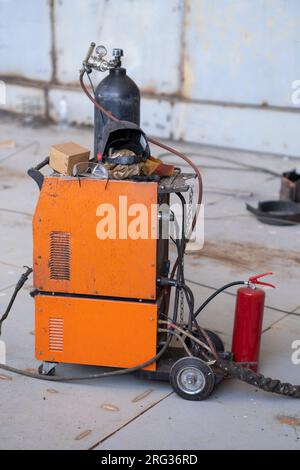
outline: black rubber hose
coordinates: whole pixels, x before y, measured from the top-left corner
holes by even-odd
[[[13,305],[18,293],[25,283],[32,272],[32,268],[27,267],[27,270],[21,276],[19,280],[16,285],[15,289],[7,307],[4,314],[3,315],[0,320],[0,335],[1,337],[2,329],[2,325],[3,323],[7,318]]]
[[[219,294],[225,290],[231,287],[238,285],[246,285],[245,281],[236,281],[229,283],[218,289],[201,304],[194,314],[195,317],[197,317],[202,310]]]
[[[55,382],[78,381],[86,380],[99,379],[115,376],[119,376],[128,374],[133,373],[150,365],[154,362],[158,360],[165,352],[169,346],[171,339],[171,335],[158,353],[153,357],[147,361],[131,368],[115,370],[98,374],[92,374],[85,376],[64,377],[54,376],[41,375],[37,373],[33,373],[23,370],[12,367],[4,364],[0,364],[0,369],[20,375],[31,378]]]
[[[31,378],[50,381],[56,382],[63,381],[74,381],[95,379],[99,379],[107,377],[123,375],[135,372],[146,367],[159,359],[166,351],[171,341],[171,335],[167,340],[165,344],[156,355],[147,361],[131,368],[114,370],[109,372],[105,372],[100,374],[93,374],[85,376],[71,377],[61,377],[42,375],[37,373],[33,373],[12,367],[5,364],[0,364],[0,369]],[[32,268],[27,268],[26,272],[22,274],[16,286],[13,294],[4,314],[0,320],[0,336],[1,332],[2,324],[7,318],[19,291],[23,286],[32,272]],[[176,313],[174,309],[174,315]],[[175,322],[176,318],[174,318]]]
[[[220,369],[227,376],[238,379],[265,391],[274,393],[295,398],[300,398],[300,385],[293,385],[289,383],[282,382],[279,380],[270,378],[258,373],[253,372],[253,371],[238,364],[232,361],[230,361],[220,358],[218,358],[213,366]]]

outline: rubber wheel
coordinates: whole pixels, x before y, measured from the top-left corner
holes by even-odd
[[[221,338],[214,332],[210,330],[206,329],[205,330],[205,331],[211,340],[217,352],[220,353],[225,351],[225,347],[223,342]],[[192,340],[188,338],[187,338],[186,342],[188,346],[193,354],[193,355],[197,357],[201,355],[201,346],[200,346]],[[206,339],[201,334],[200,336],[198,332],[194,331],[193,334],[202,341],[206,343]]]
[[[43,364],[41,364],[38,368],[38,374],[41,375],[50,376],[54,376],[56,375],[56,371],[55,368],[52,368],[48,373],[44,373],[43,368]]]
[[[213,390],[215,385],[215,375],[211,368],[203,361],[196,357],[183,357],[175,362],[171,368],[169,377],[171,386],[178,395],[187,400],[198,401],[203,400],[209,397]]]
[[[215,347],[217,352],[223,352],[225,351],[225,347],[223,342],[221,338],[213,331],[205,329],[205,331]],[[199,339],[201,339],[200,337]]]

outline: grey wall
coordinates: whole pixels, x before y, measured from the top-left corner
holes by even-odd
[[[292,83],[300,79],[300,0],[25,0],[0,0],[0,76],[6,85],[6,103],[0,106],[12,112],[32,112],[58,119],[61,96],[66,96],[70,121],[85,124],[92,124],[93,109],[80,90],[78,84],[78,70],[91,40],[103,44],[109,49],[120,46],[125,52],[125,64],[131,77],[139,84],[143,95],[142,125],[146,131],[156,136],[223,146],[300,156],[300,103],[292,99]],[[94,78],[98,80],[104,76],[99,74]]]

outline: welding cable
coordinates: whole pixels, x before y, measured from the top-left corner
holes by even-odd
[[[177,333],[169,329],[164,328],[160,328],[159,327],[158,332],[165,332],[170,334],[176,338],[180,341],[184,349],[188,356],[193,356],[191,352],[185,342],[183,338]]]
[[[278,379],[273,379],[253,371],[233,361],[219,357],[212,363],[214,368],[220,370],[224,375],[224,377],[238,379],[266,392],[274,393],[295,398],[300,398],[300,385],[294,385],[289,383],[283,382]],[[209,351],[210,348],[196,337],[175,324],[174,324],[170,318],[168,322],[160,321],[160,323],[167,323],[172,327],[173,327],[180,333],[188,337],[197,343],[203,348]]]
[[[195,325],[199,335],[200,336],[204,337],[210,349],[212,354],[215,359],[218,359],[219,356],[217,351],[211,339],[205,330],[205,329],[201,327],[197,321],[196,314],[195,314],[193,309],[191,309],[190,312],[190,321]],[[188,286],[184,285],[184,290],[188,293],[190,297],[194,297],[192,291]]]
[[[153,357],[147,361],[131,368],[114,370],[115,371],[106,372],[98,374],[93,374],[85,376],[65,377],[48,376],[19,369],[0,363],[0,369],[30,378],[56,382],[65,381],[75,381],[95,379],[99,379],[107,377],[123,375],[133,373],[150,365],[160,359],[170,345],[171,340],[171,336],[167,338],[166,342],[159,352]],[[26,272],[22,274],[16,286],[13,294],[4,314],[0,320],[0,336],[1,334],[2,324],[7,318],[13,305],[18,293],[25,283],[32,272],[32,268],[27,267]]]
[[[143,363],[133,367],[125,369],[119,369],[108,372],[105,372],[97,374],[91,374],[84,376],[73,376],[68,377],[62,376],[54,376],[42,375],[37,373],[33,373],[25,370],[19,369],[0,363],[0,369],[30,378],[49,381],[56,382],[78,381],[87,380],[100,379],[108,377],[119,376],[128,374],[136,372],[150,365],[160,359],[169,347],[171,340],[171,335],[170,335],[161,349],[155,356],[148,360]]]
[[[235,378],[242,381],[254,386],[264,391],[278,394],[295,398],[300,398],[300,385],[295,385],[288,383],[282,382],[279,380],[270,378],[246,368],[235,362],[220,358],[219,357],[213,365],[218,368],[228,377]]]
[[[179,276],[177,276],[177,282],[179,281],[181,283],[181,287],[184,291],[189,308],[189,325],[190,331],[193,323],[198,331],[199,336],[204,337],[211,350],[212,354],[215,359],[218,359],[218,353],[211,339],[204,329],[198,324],[197,320],[197,316],[200,312],[216,295],[232,285],[237,285],[232,283],[229,285],[224,286],[220,292],[214,292],[209,299],[208,299],[200,306],[198,310],[194,314],[194,296],[192,290],[185,284],[184,273],[183,259],[185,248],[185,229],[184,231],[185,223],[184,215],[185,213],[185,199],[180,193],[176,193],[180,199],[182,203],[183,212],[182,231],[182,238],[181,245],[179,244],[179,240],[176,240],[176,245],[178,253],[177,262],[177,273],[179,273]],[[245,284],[244,280],[242,284]]]
[[[194,296],[192,290],[185,284],[184,275],[183,257],[184,255],[186,241],[185,236],[185,208],[186,202],[184,198],[181,193],[176,193],[180,200],[181,200],[183,213],[182,224],[182,234],[181,245],[177,238],[175,242],[178,253],[177,262],[177,283],[180,282],[180,287],[176,286],[175,302],[174,307],[174,317],[175,315],[175,309],[179,309],[178,308],[178,304],[179,290],[183,289],[189,308],[189,328],[191,329],[193,323],[198,331],[199,336],[204,337],[206,341],[209,346],[213,356],[216,360],[218,358],[218,354],[210,338],[207,334],[205,330],[198,324],[196,317],[194,313]],[[177,317],[177,310],[176,311],[176,319]]]
[[[7,318],[13,305],[18,293],[28,279],[29,275],[33,272],[32,268],[26,267],[27,268],[25,272],[21,276],[15,287],[13,294],[6,309],[4,314],[3,315],[0,320],[0,335],[1,337],[2,329],[2,325],[3,323]]]
[[[183,258],[185,247],[185,204],[186,202],[184,197],[179,193],[175,193],[181,201],[182,205],[182,219],[181,240],[181,244],[179,237],[179,227],[177,219],[174,214],[174,220],[176,236],[174,240],[171,236],[171,239],[175,245],[177,250],[177,259],[172,269],[171,278],[174,278],[177,269],[176,278],[177,283],[176,288],[174,306],[174,313],[173,315],[176,321],[178,313],[179,295],[181,287],[184,282],[184,273]],[[171,292],[171,287],[167,287],[165,290],[165,294],[167,299],[167,310],[169,305]]]
[[[192,328],[192,323],[194,323],[199,335],[201,335],[201,331],[197,322],[197,321],[193,315],[194,309],[194,296],[192,290],[185,284],[184,273],[184,268],[183,259],[185,248],[186,243],[185,234],[185,206],[186,202],[184,197],[180,193],[176,193],[180,200],[181,200],[183,213],[182,218],[182,223],[181,244],[178,237],[175,239],[171,238],[175,244],[177,251],[177,274],[176,278],[177,284],[179,283],[178,291],[183,290],[189,309],[189,319],[190,331]],[[179,228],[178,223],[176,218],[174,219],[176,232],[179,234]],[[170,288],[168,294],[170,297]],[[178,303],[177,306],[178,309]]]
[[[179,237],[179,226],[176,217],[174,217],[175,229],[176,234],[176,238],[174,239],[171,237],[172,240],[175,244],[178,252],[176,278],[175,297],[174,301],[173,314],[174,321],[177,321],[179,302],[179,297],[182,287],[183,265],[182,250]],[[181,237],[182,239],[181,243],[184,243],[184,211],[183,214],[182,233]],[[170,287],[166,294],[168,297],[168,305],[171,291]],[[173,267],[172,276],[173,278],[175,273]]]
[[[159,320],[159,323],[169,325],[169,328],[173,328],[183,335],[194,341],[207,351],[211,353],[211,350],[209,346],[194,335],[191,333],[185,330],[180,326],[176,323],[172,321],[172,319],[168,317],[169,316],[163,314],[164,317],[168,319],[168,321],[166,320]]]

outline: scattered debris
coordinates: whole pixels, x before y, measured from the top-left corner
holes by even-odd
[[[103,409],[107,411],[119,411],[119,408],[117,406],[109,404],[104,404],[100,407]]]
[[[0,380],[10,380],[11,382],[12,378],[11,376],[8,376],[4,374],[0,374]]]
[[[136,403],[144,399],[150,395],[153,391],[153,389],[149,389],[147,390],[133,398],[132,403]]]
[[[85,438],[92,433],[92,430],[87,430],[85,431],[84,431],[77,435],[74,440],[78,441],[83,439]]]

